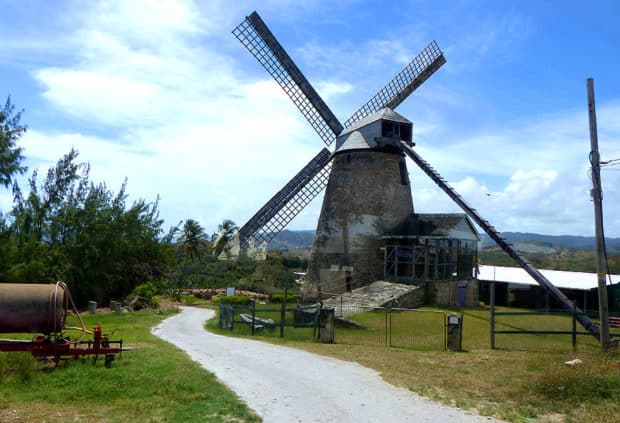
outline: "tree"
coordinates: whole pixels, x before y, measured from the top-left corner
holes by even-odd
[[[285,265],[282,257],[267,256],[266,260],[262,261],[256,263],[256,270],[252,276],[253,280],[262,281],[262,286],[270,291],[277,289],[289,289],[293,284],[295,279],[293,273]]]
[[[164,267],[168,264],[166,247],[158,242],[162,223],[158,216],[158,200],[152,203],[139,200],[130,205],[126,204],[126,180],[116,195],[103,184],[94,184],[89,179],[89,165],[76,163],[78,151],[72,150],[48,170],[46,180],[38,182],[36,170],[29,180],[30,190],[27,196],[23,196],[18,186],[14,183],[15,203],[11,214],[12,222],[0,237],[10,237],[0,252],[7,263],[4,269],[0,268],[0,278],[24,282],[51,282],[62,279],[67,282],[77,303],[82,305],[93,298],[100,304],[127,295],[139,284],[155,280],[165,275]]]
[[[28,128],[24,125],[20,125],[20,121],[23,110],[15,114],[15,107],[11,104],[10,95],[6,100],[4,108],[0,112],[0,184],[6,188],[14,182],[13,178],[15,174],[22,174],[26,171],[26,166],[21,166],[21,163],[24,158],[22,154],[23,149],[15,144]]]
[[[181,230],[181,234],[177,240],[178,244],[178,248],[177,253],[179,257],[185,257],[185,263],[196,258],[199,258],[208,247],[208,243],[206,239],[206,235],[203,228],[196,220],[190,219],[186,219]]]
[[[214,234],[213,248],[213,252],[214,256],[218,257],[222,252],[227,244],[234,235],[238,232],[239,228],[232,220],[225,219],[222,224],[218,225],[218,230],[217,234]]]

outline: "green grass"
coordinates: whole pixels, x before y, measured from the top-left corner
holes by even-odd
[[[286,328],[284,340],[265,332],[259,333],[254,338],[304,349],[316,353],[356,362],[379,371],[384,379],[391,383],[444,403],[514,422],[620,422],[620,354],[616,353],[603,354],[592,336],[578,336],[578,349],[573,352],[570,335],[498,335],[496,342],[498,349],[490,350],[489,311],[482,309],[426,308],[426,310],[463,313],[463,348],[467,351],[458,353],[442,351],[434,337],[441,326],[436,314],[404,312],[392,316],[393,344],[409,346],[405,348],[385,348],[385,312],[362,312],[350,318],[364,325],[366,329],[350,329],[336,328],[334,344],[322,344],[312,341],[311,336],[300,336],[296,329]],[[498,316],[497,329],[521,328],[554,329],[572,327],[571,319],[564,316]],[[248,325],[238,324],[233,336],[249,336]],[[217,328],[217,320],[213,319],[207,324],[210,329],[226,335],[232,332]],[[563,362],[580,357],[584,364],[574,367],[566,366]]]
[[[104,332],[117,329],[113,339],[122,338],[125,346],[134,346],[132,350],[124,352],[121,360],[114,361],[111,369],[104,368],[101,359],[94,367],[91,359],[72,359],[56,369],[36,362],[26,353],[2,353],[0,363],[0,421],[72,421],[97,422],[208,421],[219,422],[242,421],[255,422],[261,420],[236,395],[218,382],[212,374],[208,373],[181,351],[150,334],[150,329],[164,318],[170,316],[170,312],[141,311],[119,315],[111,314],[100,314],[84,317],[89,328],[99,322],[103,323]]]

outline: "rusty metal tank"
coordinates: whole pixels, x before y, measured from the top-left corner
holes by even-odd
[[[61,282],[55,284],[30,284],[0,283],[0,333],[39,333],[48,334],[61,331],[65,322],[69,296],[66,285]]]

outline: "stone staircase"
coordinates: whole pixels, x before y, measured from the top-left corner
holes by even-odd
[[[323,307],[331,307],[335,309],[335,316],[346,317],[371,308],[383,307],[396,308],[414,308],[424,304],[424,288],[416,286],[383,281],[377,281],[369,285],[323,300]]]

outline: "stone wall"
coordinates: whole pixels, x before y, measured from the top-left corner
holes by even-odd
[[[410,186],[403,155],[391,153],[365,150],[344,152],[335,156],[333,160],[332,170],[326,190],[310,260],[308,279],[313,282],[321,281],[326,291],[344,292],[346,288],[346,270],[351,271],[352,280],[362,284],[369,284],[383,275],[383,259],[381,235],[388,229],[400,223],[413,213],[413,205]]]
[[[416,287],[417,289],[411,291],[401,295],[393,300],[387,302],[382,305],[383,307],[392,308],[402,308],[411,309],[420,307],[425,305],[425,290],[421,287]]]
[[[444,281],[428,282],[425,287],[425,303],[431,305],[457,305],[458,285],[458,280],[444,280]],[[471,279],[467,281],[465,306],[475,306],[479,304],[479,285],[477,279]]]

